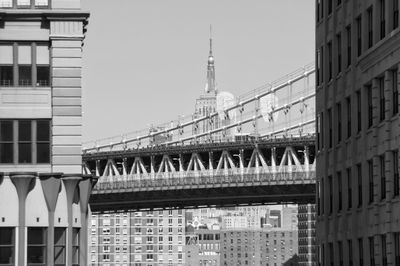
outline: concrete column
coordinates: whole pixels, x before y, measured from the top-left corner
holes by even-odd
[[[62,173],[44,173],[39,175],[41,183],[44,196],[48,210],[49,214],[49,224],[47,232],[47,254],[46,252],[47,260],[47,266],[54,266],[54,214],[56,206],[61,185],[60,177],[62,176]]]
[[[79,246],[80,244],[80,266],[87,266],[88,244],[88,230],[87,232],[88,224],[88,220],[89,200],[92,189],[99,179],[90,175],[84,175],[82,180],[79,183],[79,194],[81,214],[81,222],[80,241]]]
[[[16,188],[19,200],[19,210],[18,233],[18,246],[17,248],[18,252],[17,256],[18,262],[18,266],[25,266],[27,262],[26,261],[26,256],[25,252],[26,248],[25,222],[26,216],[25,207],[25,203],[28,193],[32,190],[37,173],[33,172],[11,172],[9,175],[12,182]]]
[[[66,192],[67,202],[68,221],[67,236],[66,255],[67,253],[66,260],[66,266],[72,266],[72,245],[73,237],[72,232],[73,226],[73,219],[72,206],[74,198],[76,188],[78,187],[78,183],[80,182],[82,178],[82,174],[69,174],[64,176],[63,175],[62,180],[64,184]]]

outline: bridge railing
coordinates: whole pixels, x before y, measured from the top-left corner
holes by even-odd
[[[188,173],[183,177],[178,177],[174,176],[169,178],[161,177],[132,180],[126,179],[118,179],[100,182],[94,188],[95,191],[128,189],[129,190],[148,190],[173,189],[170,187],[183,186],[199,186],[203,185],[222,186],[234,186],[258,183],[285,184],[312,182],[315,178],[315,171],[273,172],[261,171],[248,173],[236,174],[211,175],[206,173]]]

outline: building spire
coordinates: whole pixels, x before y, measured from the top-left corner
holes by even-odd
[[[210,24],[210,47],[208,59],[207,72],[207,82],[205,88],[205,92],[208,93],[213,93],[217,94],[217,91],[215,83],[215,75],[214,58],[212,52],[212,27]]]
[[[210,23],[210,40],[209,38],[210,42],[210,45],[209,56],[212,56],[212,26]]]

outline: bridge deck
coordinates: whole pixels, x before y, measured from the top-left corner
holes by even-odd
[[[233,206],[238,205],[293,203],[297,204],[315,202],[315,172],[293,172],[295,173],[256,174],[246,175],[180,178],[145,180],[130,180],[110,182],[104,182],[97,184],[93,191],[90,199],[92,211],[129,210],[147,209],[168,208],[194,208],[202,206]]]

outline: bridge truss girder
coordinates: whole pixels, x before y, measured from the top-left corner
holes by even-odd
[[[248,186],[226,187],[189,188],[167,188],[163,190],[149,190],[122,191],[111,193],[105,191],[92,194],[90,201],[92,211],[97,212],[124,210],[165,209],[184,208],[188,209],[192,208],[211,207],[224,207],[242,205],[281,204],[303,204],[315,202],[315,184],[310,183],[304,183],[280,185],[261,184]]]

